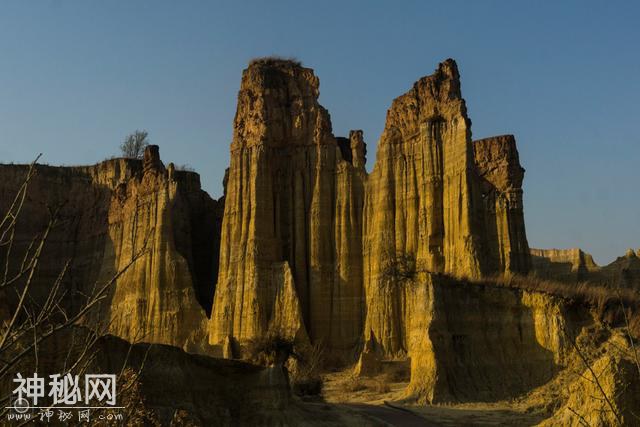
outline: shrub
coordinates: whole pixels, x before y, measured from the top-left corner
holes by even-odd
[[[324,349],[321,344],[317,344],[307,349],[302,355],[294,355],[296,362],[290,372],[290,381],[292,390],[296,395],[303,396],[311,396],[321,394],[323,383],[320,371],[324,361]]]
[[[296,66],[302,66],[301,62],[296,58],[292,57],[285,57],[277,55],[269,55],[271,56],[260,57],[252,59],[249,63],[249,66],[254,65],[259,65],[276,66],[280,65],[289,64]]]
[[[290,356],[294,354],[293,346],[293,341],[284,337],[278,333],[272,333],[262,337],[256,338],[249,341],[245,349],[245,353],[244,358],[255,364],[266,366],[270,366],[279,363],[284,364]]]
[[[416,265],[416,261],[413,255],[409,254],[397,254],[394,258],[387,261],[384,266],[381,273],[381,279],[380,283],[384,285],[389,285],[394,284],[396,285],[408,282],[412,282],[416,277],[418,270]]]
[[[318,375],[292,375],[291,379],[291,388],[293,393],[299,396],[315,396],[321,394],[322,390],[323,384],[322,378]]]

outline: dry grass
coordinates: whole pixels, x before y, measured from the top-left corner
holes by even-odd
[[[367,386],[363,380],[355,375],[351,375],[344,380],[341,384],[341,388],[343,392],[351,393],[367,389]]]
[[[391,383],[405,382],[409,381],[410,377],[410,366],[396,363],[390,366],[386,371],[384,378],[385,381]]]
[[[374,382],[373,389],[376,393],[385,394],[385,393],[389,393],[391,391],[390,387],[385,379],[384,378],[382,379],[378,379]]]
[[[323,382],[320,372],[324,361],[325,354],[323,345],[319,343],[309,348],[296,358],[294,368],[290,370],[290,379],[292,391],[299,396],[313,396],[318,395],[322,392]]]

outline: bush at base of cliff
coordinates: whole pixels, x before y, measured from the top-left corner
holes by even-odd
[[[319,375],[308,375],[296,376],[292,375],[290,379],[291,385],[291,389],[294,394],[301,397],[308,396],[316,396],[321,394],[323,385],[323,381]]]
[[[322,392],[323,382],[320,372],[325,360],[324,349],[320,343],[303,349],[299,354],[295,354],[288,364],[289,377],[291,386],[293,393],[299,396],[314,396],[318,395]]]
[[[284,364],[294,353],[294,345],[292,340],[288,339],[277,333],[273,333],[268,335],[250,340],[244,349],[242,357],[252,363],[264,366],[272,366],[276,364]]]

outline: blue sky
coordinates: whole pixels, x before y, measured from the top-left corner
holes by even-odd
[[[386,111],[393,98],[405,92],[420,77],[431,73],[440,61],[451,56],[458,61],[474,139],[504,133],[515,133],[525,173],[525,213],[529,242],[532,247],[583,247],[601,263],[610,261],[630,247],[640,248],[640,206],[639,189],[640,137],[638,133],[640,85],[640,6],[635,2],[575,2],[451,1],[275,2],[115,1],[3,1],[0,5],[0,162],[28,162],[42,151],[43,161],[52,164],[91,164],[116,154],[122,137],[138,128],[148,129],[151,141],[159,145],[163,161],[190,165],[201,174],[203,185],[214,198],[220,196],[241,73],[251,57],[274,54],[294,56],[315,70],[321,81],[321,102],[331,113],[335,135],[346,135],[349,129],[363,128],[369,151],[369,167],[375,157],[375,146],[384,125]]]

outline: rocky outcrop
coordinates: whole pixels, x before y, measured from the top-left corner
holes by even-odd
[[[453,59],[440,64],[434,75],[421,78],[409,92],[395,99],[387,114],[387,121],[378,146],[376,164],[367,181],[363,246],[365,271],[364,280],[367,314],[364,334],[372,332],[387,354],[407,354],[407,285],[421,280],[416,273],[441,273],[456,277],[479,277],[490,274],[528,271],[530,261],[524,226],[521,185],[524,171],[520,166],[514,138],[508,135],[471,142],[470,122],[461,93],[458,69]]]
[[[618,258],[608,265],[601,267],[599,281],[607,283],[617,287],[633,289],[640,291],[640,256],[635,253],[632,249],[628,249],[625,255]],[[590,280],[599,280],[591,278]]]
[[[94,365],[97,372],[119,374],[125,367],[140,373],[135,380],[135,386],[144,398],[140,403],[130,400],[126,390],[118,404],[135,406],[136,411],[146,411],[163,425],[169,425],[180,409],[192,420],[192,425],[224,426],[229,425],[258,425],[287,424],[287,418],[291,416],[292,403],[286,377],[283,371],[276,368],[262,368],[238,361],[225,360],[190,354],[168,346],[140,344],[132,346],[128,343],[113,337],[106,337],[97,342],[98,356]]]
[[[552,280],[557,280],[570,283],[587,282],[605,285],[609,287],[616,287],[632,289],[640,289],[640,257],[631,249],[627,250],[624,256],[619,257],[608,265],[602,266],[597,265],[591,255],[577,248],[572,249],[531,249],[531,253],[533,266],[532,271],[539,277]]]
[[[322,341],[331,349],[350,350],[371,334],[386,354],[406,354],[406,282],[414,280],[416,272],[437,272],[458,277],[528,271],[530,260],[524,225],[521,188],[523,176],[513,136],[489,138],[472,143],[465,103],[461,96],[458,69],[453,59],[443,62],[432,76],[421,78],[407,94],[395,99],[388,113],[373,172],[368,178],[364,169],[366,150],[361,131],[352,131],[348,138],[333,137],[328,113],[318,102],[318,80],[311,70],[290,61],[269,59],[253,61],[243,74],[235,121],[222,230],[220,266],[210,325],[210,343],[218,345],[229,335],[242,342],[279,328],[299,337],[296,324],[314,341]],[[297,302],[291,307],[277,307],[276,296],[286,292],[282,280],[275,280],[273,271],[289,268]],[[279,309],[293,312],[277,320]],[[293,320],[299,307],[301,320]]]
[[[367,182],[365,210],[364,243],[365,282],[367,314],[365,331],[374,335],[387,353],[406,352],[405,309],[407,303],[403,277],[412,275],[417,270],[475,276],[481,275],[479,239],[473,231],[471,201],[473,197],[472,178],[473,156],[470,135],[470,122],[466,115],[466,107],[461,95],[458,71],[455,62],[449,60],[439,65],[434,75],[420,79],[409,92],[395,99],[387,114],[387,121],[378,146],[376,162]],[[406,262],[412,271],[401,272],[397,265]]]
[[[206,313],[197,301],[210,298],[214,281],[215,262],[217,258],[215,221],[202,222],[201,218],[214,219],[219,206],[200,187],[199,177],[195,173],[175,170],[171,163],[166,169],[160,159],[157,146],[150,146],[145,153],[144,160],[116,159],[85,167],[53,167],[36,165],[36,173],[29,184],[26,199],[19,217],[10,270],[17,271],[19,263],[31,240],[46,227],[51,212],[58,210],[58,221],[45,246],[38,272],[30,293],[36,301],[46,297],[53,282],[68,259],[71,263],[62,283],[68,294],[63,301],[68,312],[78,311],[86,300],[85,295],[107,283],[119,270],[122,274],[111,288],[98,319],[108,324],[111,333],[132,341],[143,341],[185,346],[195,350],[206,341]],[[0,198],[3,206],[7,206],[24,180],[28,168],[24,166],[1,165]],[[132,264],[128,265],[138,255],[142,256]]]
[[[351,133],[349,142],[338,143],[332,134],[329,114],[318,102],[318,80],[312,71],[294,62],[281,60],[259,60],[253,62],[243,73],[235,121],[221,238],[220,268],[210,324],[210,343],[219,345],[229,334],[241,342],[272,332],[298,336],[306,334],[314,341],[322,341],[334,348],[352,348],[360,339],[362,316],[362,267],[360,241],[363,202],[364,148],[360,132]],[[280,296],[289,301],[287,305],[279,305]]]
[[[586,280],[590,273],[595,272],[599,269],[590,254],[584,252],[578,248],[568,249],[539,249],[531,248],[532,270],[539,277],[558,280],[576,282]]]
[[[108,224],[109,236],[105,250],[107,257],[104,264],[103,278],[125,270],[117,282],[108,308],[110,321],[109,332],[133,342],[143,341],[176,345],[199,346],[206,335],[202,327],[206,324],[205,314],[198,302],[197,296],[199,288],[196,277],[192,252],[195,237],[199,231],[197,223],[192,229],[190,221],[191,214],[186,195],[194,191],[199,192],[199,183],[190,181],[197,177],[177,174],[172,164],[166,170],[160,159],[157,146],[149,146],[145,152],[142,173],[117,186],[109,209]],[[128,266],[132,259],[144,250],[148,251],[142,258]],[[207,264],[212,265],[214,255],[210,249]],[[206,211],[208,207],[196,204],[197,209]],[[201,335],[194,337],[197,330]],[[179,245],[184,251],[178,251]]]
[[[531,267],[531,259],[525,231],[522,184],[524,176],[524,170],[520,165],[515,139],[513,135],[504,135],[473,141],[475,165],[480,178],[480,188],[484,211],[484,255],[487,271],[503,273],[509,273],[514,272],[522,274],[528,273]]]
[[[578,362],[570,381],[565,388],[565,394],[562,406],[556,409],[553,415],[540,424],[540,426],[613,426],[617,425],[626,426],[633,426],[638,424],[638,417],[637,410],[640,406],[640,370],[637,359],[634,355],[634,351],[625,337],[613,335],[606,342],[609,351],[592,352],[588,351],[584,343],[580,343],[583,354],[588,357],[590,365],[586,366],[579,356],[575,355]]]
[[[441,276],[433,275],[413,287],[408,325],[409,349],[411,356],[411,382],[407,390],[408,395],[422,402],[494,401],[521,394],[549,381],[560,368],[569,347],[564,332],[568,328],[563,299],[519,290],[473,284]]]

